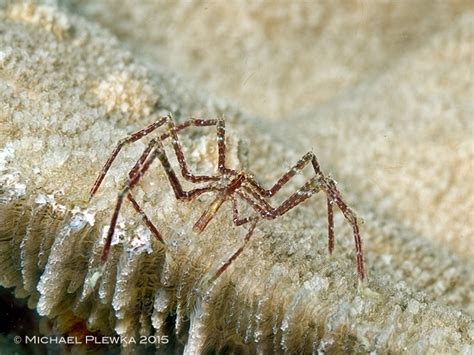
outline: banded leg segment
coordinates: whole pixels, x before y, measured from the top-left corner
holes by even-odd
[[[90,191],[90,199],[93,197],[99,188],[104,178],[113,162],[121,150],[124,146],[132,143],[137,141],[147,135],[151,133],[164,124],[168,119],[168,117],[163,117],[143,129],[136,132],[121,140],[112,152],[110,156],[102,168],[100,173],[93,185]]]
[[[250,222],[256,219],[256,217],[250,217],[240,218],[239,215],[237,203],[237,199],[232,197],[233,222],[236,226],[240,226]]]
[[[195,183],[198,182],[217,181],[221,177],[215,176],[195,175],[190,171],[184,155],[182,147],[177,133],[182,130],[191,126],[200,127],[204,127],[213,126],[217,125],[218,137],[218,145],[219,143],[219,124],[220,120],[212,119],[207,120],[197,119],[192,119],[185,122],[177,126],[170,117],[168,121],[168,132],[161,136],[161,140],[164,141],[166,138],[171,137],[171,141],[179,164],[182,176],[187,180]],[[220,152],[219,150],[219,162],[220,160]]]
[[[362,249],[362,243],[356,214],[351,210],[343,199],[341,193],[339,192],[333,179],[324,177],[323,173],[321,171],[319,163],[315,155],[311,159],[313,168],[317,175],[322,176],[323,189],[326,193],[328,200],[328,218],[329,238],[331,243],[331,237],[334,241],[333,227],[332,208],[329,200],[335,202],[347,221],[352,225],[354,240],[356,251],[356,259],[358,276],[360,280],[363,280],[365,276],[364,265],[364,261]]]
[[[275,195],[283,186],[302,170],[312,161],[315,156],[313,152],[308,152],[287,172],[269,189],[265,188],[258,182],[249,176],[247,180],[251,186],[255,188],[262,196],[267,197],[271,197]]]
[[[175,172],[172,167],[164,149],[161,142],[158,142],[158,147],[156,155],[160,161],[168,177],[170,183],[177,199],[180,200],[191,200],[200,195],[206,192],[215,191],[219,191],[219,189],[211,185],[199,188],[193,189],[189,191],[184,191],[184,190]],[[212,178],[209,176],[203,176],[207,178]]]
[[[168,122],[172,128],[167,132],[161,135],[160,138],[163,141],[170,137],[173,139],[172,143],[180,165],[183,176],[186,179],[193,182],[212,181],[218,180],[218,177],[196,176],[189,171],[177,134],[180,131],[191,126],[200,127],[218,126],[219,162],[225,159],[225,141],[220,139],[224,136],[221,127],[223,120],[211,119],[190,119],[178,125],[177,126],[169,115],[161,118],[143,129],[131,134],[119,142],[102,168],[90,191],[90,199],[95,195],[112,164],[124,146],[135,142],[151,133]],[[132,175],[137,169],[138,165],[143,164],[144,160],[139,160],[132,171]]]
[[[226,173],[228,169],[227,169],[225,164],[226,156],[225,129],[225,121],[221,119],[217,123],[217,132],[218,154],[218,172],[222,174]]]
[[[362,246],[357,218],[355,214],[344,201],[333,180],[324,176],[320,169],[315,156],[311,153],[310,160],[316,173],[316,175],[296,192],[276,208],[273,208],[257,191],[247,187],[237,192],[239,196],[246,200],[263,218],[269,219],[273,219],[284,214],[298,205],[302,202],[321,190],[325,192],[327,197],[328,219],[328,249],[331,254],[334,247],[334,231],[333,208],[332,204],[336,203],[347,221],[351,224],[353,231],[356,253],[356,257],[357,271],[359,279],[363,280],[365,276],[363,259]],[[287,181],[292,177],[290,171],[290,175],[286,174],[279,181]],[[302,160],[307,164],[307,158]],[[287,180],[285,176],[290,176]],[[271,193],[271,189],[266,191]],[[250,186],[255,187],[251,183]]]
[[[318,183],[319,177],[314,177],[309,181],[307,182],[299,189],[289,197],[276,208],[272,207],[265,199],[258,195],[256,191],[245,187],[237,192],[239,196],[250,204],[254,210],[258,212],[264,219],[274,219],[284,214],[304,201],[309,198],[314,194],[320,191],[321,185]]]
[[[158,240],[164,244],[164,241],[160,233],[145,213],[141,208],[131,193],[129,192],[127,195],[128,200],[130,201],[132,205],[136,212],[140,215],[142,219],[145,224],[153,234],[157,240]]]
[[[357,269],[358,275],[360,280],[363,280],[365,276],[364,265],[364,261],[362,249],[362,243],[358,223],[358,219],[355,213],[351,210],[343,199],[334,182],[332,179],[325,179],[325,187],[323,187],[327,194],[329,199],[335,202],[343,214],[345,218],[352,226],[353,232],[356,251],[356,257]]]
[[[191,200],[206,192],[215,191],[219,190],[211,185],[186,191],[184,191],[175,173],[170,164],[160,140],[153,140],[145,150],[139,161],[143,160],[142,164],[137,163],[131,171],[127,182],[118,195],[116,204],[111,221],[102,255],[102,263],[107,260],[113,236],[124,197],[127,196],[133,207],[142,217],[145,223],[159,240],[163,242],[161,235],[134,199],[130,192],[139,182],[141,178],[149,168],[157,157],[162,164],[169,179],[177,199],[182,200]],[[130,174],[135,171],[133,175]]]
[[[102,254],[101,260],[103,264],[107,261],[108,255],[110,250],[111,244],[118,218],[121,207],[122,206],[124,197],[129,194],[129,191],[133,189],[138,183],[143,175],[148,169],[156,157],[156,148],[151,148],[154,149],[151,153],[149,153],[144,162],[136,172],[133,176],[129,177],[127,182],[118,195],[117,200],[110,224]]]
[[[236,226],[240,226],[252,222],[251,226],[248,231],[244,239],[244,243],[214,274],[210,281],[212,282],[216,280],[232,263],[242,252],[252,236],[259,218],[259,217],[255,216],[251,217],[240,218],[238,210],[237,201],[236,197],[232,197],[233,222]]]
[[[244,243],[227,261],[217,270],[213,276],[210,281],[211,283],[215,281],[231,264],[242,252],[252,236],[254,231],[257,224],[257,220],[254,220],[249,229],[244,239]]]
[[[333,205],[332,207],[333,202],[328,196],[327,199],[327,206],[328,226],[328,250],[331,255],[334,249],[334,222],[333,209]]]

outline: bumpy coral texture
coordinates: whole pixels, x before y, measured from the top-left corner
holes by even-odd
[[[472,351],[473,276],[472,272],[472,203],[472,148],[469,141],[472,130],[472,78],[468,70],[472,60],[472,14],[464,3],[435,7],[430,17],[419,25],[409,6],[393,5],[393,14],[378,6],[364,8],[347,23],[348,9],[321,5],[307,18],[302,3],[291,7],[254,5],[233,11],[229,3],[183,3],[165,6],[152,2],[133,7],[125,1],[122,8],[130,10],[113,22],[105,1],[95,6],[71,2],[59,11],[53,1],[44,6],[16,3],[1,7],[0,34],[0,285],[14,288],[17,297],[28,297],[29,306],[55,321],[57,332],[70,333],[80,319],[90,331],[128,336],[167,335],[174,339],[170,346],[194,355],[211,348],[267,353],[366,351],[427,353]],[[351,231],[339,214],[336,219],[336,250],[332,257],[327,256],[324,197],[320,195],[276,221],[260,223],[250,246],[213,285],[208,278],[241,244],[245,228],[232,226],[230,206],[226,205],[201,236],[192,233],[192,226],[209,202],[210,195],[189,203],[177,202],[159,164],[147,173],[134,195],[164,235],[166,247],[157,242],[128,204],[124,206],[107,265],[101,269],[99,259],[117,191],[146,143],[140,141],[122,151],[96,197],[89,203],[87,194],[103,162],[119,139],[155,120],[171,111],[179,122],[191,116],[228,118],[228,165],[251,170],[266,186],[273,182],[309,148],[315,149],[324,171],[331,171],[348,201],[365,220],[362,230],[369,279],[357,286]],[[316,51],[348,26],[359,26],[362,18],[380,20],[372,26],[385,29],[389,37],[370,37],[369,63],[358,58],[343,67],[354,69],[344,82],[342,64],[332,59],[350,57],[369,30],[364,26],[347,56],[335,55],[344,45],[333,44],[332,52]],[[183,132],[184,149],[193,170],[208,174],[215,169],[216,143],[213,129]],[[178,30],[191,11],[195,15],[188,30],[199,28],[198,36],[213,34],[223,46],[218,62],[203,60]],[[245,109],[263,112],[255,93],[262,91],[260,75],[282,100],[277,108],[272,100],[267,104],[277,124],[242,113]],[[292,52],[298,62],[282,63],[274,49],[294,42],[304,28],[319,39],[315,46]],[[236,62],[238,51],[231,50],[244,36],[251,68],[271,61],[254,75],[246,68],[228,72],[223,66]],[[209,76],[207,90],[236,97],[241,109],[202,91],[202,87],[182,79],[188,75],[198,81]],[[153,23],[144,21],[158,5],[157,20],[174,18],[174,23],[159,33],[146,29]],[[400,22],[407,21],[409,41],[395,45],[389,39]],[[243,94],[230,83],[239,70],[247,73],[250,89]],[[319,102],[319,108],[306,106],[309,113],[289,114],[302,103]],[[291,183],[276,201],[300,186],[304,177]],[[200,26],[210,17],[221,21],[215,29]],[[96,18],[117,34],[119,39],[93,22]],[[324,88],[314,101],[311,93],[322,84]],[[318,65],[314,65],[315,51],[322,55]],[[279,82],[288,84],[282,97]],[[270,78],[276,64],[279,78]],[[222,36],[230,27],[235,36]],[[179,69],[182,78],[170,73]],[[273,114],[285,112],[280,120]],[[126,51],[124,42],[135,52]],[[77,11],[90,18],[77,17]]]

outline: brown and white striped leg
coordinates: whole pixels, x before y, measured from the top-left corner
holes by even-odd
[[[316,156],[313,155],[312,160],[312,165],[316,174],[321,177],[322,187],[326,194],[328,199],[328,215],[329,233],[333,229],[333,225],[332,213],[332,207],[330,201],[335,202],[343,214],[345,218],[352,226],[356,251],[357,272],[360,280],[363,280],[365,276],[364,265],[364,261],[362,249],[362,243],[358,223],[358,219],[355,213],[351,210],[343,199],[341,193],[339,192],[333,179],[324,176],[320,168],[319,162],[317,160]],[[333,234],[332,237],[334,239]]]
[[[325,192],[327,196],[328,206],[328,248],[331,253],[334,246],[333,217],[332,202],[336,203],[348,222],[352,225],[355,243],[357,271],[359,279],[363,280],[365,276],[361,241],[359,229],[356,216],[343,200],[333,181],[329,178],[325,178],[319,170],[315,176],[292,195],[279,206],[275,209],[269,204],[255,191],[247,188],[245,192],[239,191],[238,194],[248,202],[264,218],[273,219],[284,214],[298,205],[302,202],[321,190]],[[255,204],[255,198],[259,203]]]
[[[216,191],[217,189],[210,185],[188,191],[184,191],[179,181],[170,164],[162,145],[161,141],[154,140],[149,144],[154,144],[145,160],[135,172],[134,176],[130,176],[126,184],[118,194],[116,205],[111,220],[102,255],[102,263],[107,260],[117,221],[124,197],[129,195],[129,193],[138,183],[142,177],[156,158],[160,160],[167,174],[177,199],[182,200],[191,200],[205,192]],[[142,215],[142,211],[137,204],[135,204],[131,201],[136,211]],[[147,220],[149,221],[147,216],[145,222],[148,226]],[[146,149],[142,156],[148,151]],[[153,225],[150,230],[155,229]]]
[[[334,232],[333,209],[332,203],[336,203],[339,208],[348,222],[352,225],[356,251],[357,271],[361,280],[365,277],[362,249],[362,245],[358,223],[356,215],[348,206],[337,189],[332,179],[325,177],[314,153],[310,152],[302,157],[292,168],[279,179],[272,188],[268,189],[263,188],[258,182],[250,178],[247,179],[251,186],[261,195],[268,197],[272,196],[284,186],[284,185],[310,162],[311,162],[317,178],[320,179],[320,188],[324,190],[327,196],[328,220],[328,249],[331,254],[334,248]],[[280,215],[287,212],[290,209],[294,207],[305,199],[301,200],[296,194],[306,193],[300,189],[297,193],[291,197],[276,209],[272,209],[269,205],[265,205],[265,213],[269,215],[269,218],[277,218],[273,215],[280,210]],[[257,196],[253,192],[252,195],[262,201],[262,196]]]
[[[135,210],[141,217],[143,221],[148,228],[158,241],[164,243],[164,241],[161,234],[142,209],[129,190],[127,197],[130,202]],[[150,154],[150,153],[153,148],[157,144],[155,139],[150,142],[134,166],[130,171],[128,175],[129,179],[133,179],[134,176],[137,172],[143,165],[146,160]]]
[[[328,250],[331,255],[334,249],[334,222],[333,209],[333,205],[332,207],[333,202],[328,196],[327,199],[327,207],[328,227]]]
[[[156,130],[167,122],[171,122],[173,127],[174,139],[177,138],[176,133],[190,126],[201,127],[205,127],[218,125],[219,120],[213,119],[204,120],[202,119],[192,119],[176,126],[170,116],[166,116],[161,118],[148,126],[126,137],[119,142],[102,168],[97,178],[90,191],[90,199],[94,196],[113,162],[123,147],[136,141],[137,141]],[[214,181],[218,179],[215,177],[195,176],[190,173],[186,163],[178,140],[176,139],[178,143],[178,147],[173,143],[183,174],[183,177],[193,182],[206,181]],[[161,141],[165,140],[171,136],[170,132],[160,135]],[[135,169],[132,169],[132,175],[137,169],[138,165],[143,163],[144,159],[136,163]],[[142,156],[146,157],[146,153]],[[219,150],[219,156],[221,154]]]
[[[141,178],[148,169],[156,157],[156,151],[158,148],[157,143],[158,143],[155,139],[153,142],[154,145],[151,152],[147,155],[146,159],[133,176],[129,177],[125,185],[118,194],[115,208],[112,217],[107,235],[105,244],[103,250],[101,259],[104,264],[108,257],[109,252],[117,221],[124,197],[128,195],[129,191],[133,189],[137,185]]]
[[[225,174],[228,170],[226,167],[226,153],[225,130],[225,121],[221,119],[217,123],[217,132],[218,154],[218,172],[222,174]]]
[[[177,158],[180,168],[182,176],[187,180],[195,183],[198,182],[215,181],[219,180],[220,176],[215,176],[195,175],[190,171],[184,155],[182,147],[177,133],[181,130],[191,126],[200,127],[205,127],[217,125],[219,127],[219,120],[213,119],[206,120],[198,119],[192,119],[187,121],[180,125],[176,125],[171,118],[168,121],[168,129],[167,133],[163,134],[161,137],[163,141],[169,137],[171,138],[171,142]]]
[[[233,223],[237,226],[240,226],[250,222],[256,219],[256,218],[254,215],[253,217],[251,216],[243,218],[240,218],[237,204],[237,199],[233,197],[232,200],[233,219]]]
[[[146,127],[134,133],[119,141],[119,142],[102,168],[99,174],[90,191],[90,199],[92,198],[99,188],[104,178],[113,162],[121,150],[125,145],[130,144],[137,141],[145,136],[149,134],[164,124],[168,119],[168,117],[163,117]]]
[[[248,176],[247,180],[251,186],[252,186],[262,195],[266,197],[271,197],[275,195],[282,187],[309,164],[315,156],[313,152],[308,152],[291,168],[269,189],[264,188],[261,184],[252,178]]]
[[[343,214],[345,218],[352,226],[353,232],[356,251],[357,272],[360,280],[363,280],[365,275],[364,266],[364,261],[362,249],[362,243],[358,223],[358,219],[355,213],[348,206],[337,189],[335,184],[332,179],[326,178],[324,181],[323,188],[328,196],[328,199],[336,203],[339,208]]]
[[[214,187],[210,185],[204,187],[198,188],[185,192],[177,176],[172,167],[164,149],[161,142],[158,142],[159,148],[156,152],[156,155],[160,161],[168,177],[170,183],[177,199],[180,200],[191,200],[203,193],[213,191],[220,191],[219,189]],[[212,178],[209,176],[203,176],[207,178]]]
[[[252,222],[252,224],[246,235],[244,239],[244,243],[214,274],[210,281],[212,282],[216,280],[232,263],[242,252],[253,234],[254,230],[259,218],[257,216],[241,218],[240,219],[237,204],[237,198],[232,197],[233,222],[236,226],[240,226]]]
[[[128,199],[131,203],[136,212],[140,215],[142,219],[145,224],[155,237],[158,240],[164,244],[164,241],[162,236],[155,226],[151,221],[146,214],[139,205],[133,196],[130,192],[128,192],[127,197]]]
[[[244,239],[244,243],[226,262],[217,270],[213,276],[210,281],[211,283],[215,281],[232,263],[242,252],[252,236],[258,221],[256,218],[254,221],[253,219],[250,227]]]

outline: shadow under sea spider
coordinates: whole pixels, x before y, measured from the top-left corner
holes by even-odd
[[[124,146],[139,140],[162,126],[166,126],[166,132],[152,139],[128,175],[128,179],[119,192],[107,235],[101,258],[103,265],[107,261],[120,209],[126,197],[151,232],[160,242],[165,243],[162,235],[141,208],[133,196],[132,191],[155,160],[158,159],[163,167],[177,199],[183,201],[191,201],[205,193],[214,193],[215,197],[195,223],[192,230],[198,233],[202,233],[225,202],[232,202],[233,222],[236,226],[249,225],[243,244],[212,276],[211,281],[215,281],[242,252],[250,240],[258,222],[263,219],[272,220],[286,213],[320,191],[324,192],[327,200],[328,244],[329,254],[334,250],[334,223],[333,204],[337,205],[352,228],[355,242],[357,273],[359,280],[364,280],[364,262],[357,216],[346,204],[332,179],[324,175],[314,153],[308,152],[270,188],[266,189],[247,172],[226,167],[225,121],[221,119],[190,119],[180,124],[176,124],[171,116],[166,116],[119,141],[117,145],[104,165],[90,192],[90,199],[95,195],[115,158]],[[178,133],[190,127],[208,127],[215,126],[217,131],[218,160],[217,171],[214,175],[195,175],[188,167],[179,138]],[[277,207],[272,207],[269,201],[284,185],[310,163],[316,174]],[[182,177],[189,182],[201,184],[201,186],[188,191],[184,190],[167,156],[163,144],[170,140],[178,161]],[[241,217],[238,210],[238,202],[247,203],[254,212],[251,216]]]

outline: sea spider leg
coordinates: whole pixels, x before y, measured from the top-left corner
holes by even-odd
[[[167,157],[164,149],[160,140],[154,140],[150,141],[150,145],[154,147],[148,151],[148,156],[136,171],[134,175],[129,177],[127,182],[118,195],[116,205],[111,220],[102,255],[102,263],[107,260],[120,209],[122,205],[124,197],[129,195],[129,191],[133,189],[138,183],[155,159],[158,158],[162,164],[172,186],[174,192],[177,199],[182,200],[191,200],[205,192],[216,191],[220,190],[212,185],[194,189],[188,191],[184,191]],[[130,195],[132,204],[138,212],[143,216],[141,208],[135,203],[133,203],[133,196]],[[142,156],[147,153],[148,147],[147,148]]]
[[[177,132],[192,125],[199,127],[203,127],[217,125],[218,143],[219,148],[218,167],[221,163],[221,125],[224,120],[211,119],[207,120],[197,119],[192,119],[180,125],[176,126],[171,117],[168,121],[168,132],[162,135],[161,138],[163,140],[171,136],[171,141],[179,164],[182,176],[187,180],[193,182],[216,181],[220,179],[220,176],[213,176],[195,175],[191,173],[187,164]]]
[[[225,155],[226,151],[225,134],[225,121],[220,119],[217,123],[217,131],[218,153],[218,172],[222,174],[224,174],[230,170],[226,168],[225,163],[226,156]]]
[[[332,200],[328,197],[326,198],[327,202],[327,210],[328,230],[328,250],[331,255],[334,249],[334,223],[333,208],[332,204],[333,204]]]
[[[128,144],[135,142],[154,131],[165,123],[168,119],[168,117],[163,117],[146,127],[130,135],[119,141],[119,142],[102,168],[99,174],[90,191],[90,199],[94,196],[101,184],[110,167],[117,156],[123,147]]]
[[[348,207],[347,203],[343,199],[340,192],[339,192],[333,179],[324,177],[319,164],[314,153],[311,161],[315,172],[317,175],[321,176],[323,184],[323,189],[325,190],[328,200],[328,210],[329,232],[333,232],[333,224],[331,202],[333,201],[337,204],[347,221],[352,225],[355,245],[356,249],[357,269],[359,277],[362,281],[364,278],[364,263],[360,233],[357,216],[354,211]]]
[[[317,175],[310,180],[299,189],[279,206],[274,208],[263,199],[255,190],[244,187],[243,191],[235,192],[244,199],[264,218],[269,219],[273,219],[284,214],[322,189],[327,193],[328,203],[329,210],[328,211],[329,232],[333,230],[333,218],[331,204],[332,200],[337,204],[346,219],[352,225],[356,250],[356,259],[358,276],[362,281],[364,278],[364,270],[362,250],[360,234],[356,216],[343,200],[333,181],[323,176],[320,170],[318,170],[317,160],[312,158],[311,160],[316,171]],[[329,243],[333,243],[333,234],[329,234]],[[257,198],[258,204],[253,200]]]
[[[248,230],[246,235],[244,239],[244,244],[218,269],[210,280],[211,283],[215,281],[232,263],[242,252],[252,236],[258,221],[258,217],[253,217],[239,218],[237,206],[237,202],[235,198],[232,198],[233,210],[233,223],[238,226],[251,222],[252,222],[250,227]]]
[[[167,122],[171,123],[173,129],[169,132],[165,133],[160,136],[162,142],[172,135],[173,137],[173,145],[180,165],[183,172],[183,176],[184,178],[193,182],[218,180],[218,177],[195,176],[188,171],[182,150],[176,133],[192,125],[196,127],[218,126],[218,142],[222,134],[219,132],[219,126],[223,120],[209,119],[191,119],[186,121],[179,125],[175,125],[173,119],[169,116],[165,116],[146,127],[122,139],[119,142],[102,168],[90,191],[90,199],[95,195],[110,167],[123,147],[137,141],[156,130]],[[131,176],[137,170],[139,165],[143,164],[144,160],[139,160],[131,172]],[[221,161],[221,150],[219,147],[219,161]],[[142,157],[146,157],[147,155],[143,153]]]
[[[193,125],[197,127],[204,127],[208,126],[219,125],[220,120],[211,119],[207,120],[199,119],[192,119],[176,126],[170,116],[162,118],[143,129],[136,132],[125,138],[120,141],[103,167],[90,192],[90,199],[96,193],[111,165],[124,145],[132,143],[140,139],[149,134],[167,122],[171,123],[169,132],[165,133],[160,136],[161,141],[165,140],[171,136],[173,140],[172,143],[180,165],[183,177],[194,182],[201,181],[208,181],[217,180],[217,177],[201,176],[195,176],[189,172],[177,135],[177,132]],[[149,157],[152,150],[156,144],[156,140],[152,140],[129,173],[129,181],[139,181],[134,178],[144,174],[148,167],[143,169],[145,161]],[[200,189],[195,189],[188,192],[184,192],[178,180],[173,172],[168,173],[174,191],[178,199],[193,199],[196,195],[213,190],[208,188]],[[136,212],[140,214],[144,222],[157,239],[163,242],[163,238],[157,229],[146,215],[129,191],[126,196],[131,203]],[[124,197],[120,194],[113,214],[106,245],[104,251],[103,259],[106,259],[117,220],[118,216]],[[166,166],[170,165],[166,158],[164,163]],[[219,162],[221,159],[221,151],[219,151]],[[219,132],[218,139],[221,136]],[[129,190],[134,187],[132,185]],[[151,164],[152,159],[148,165]]]
[[[128,195],[129,191],[138,183],[141,177],[148,169],[156,156],[156,147],[151,155],[150,153],[144,162],[136,172],[133,176],[129,177],[125,185],[121,190],[118,195],[116,204],[111,220],[105,243],[102,254],[101,260],[104,264],[107,260],[111,245],[112,239],[115,229],[120,210],[122,205],[124,196]],[[153,141],[153,145],[154,143],[157,141]]]
[[[257,216],[241,218],[240,219],[237,205],[237,201],[235,197],[232,197],[233,222],[236,226],[240,226],[252,222],[251,226],[248,231],[244,239],[244,243],[214,274],[210,281],[211,282],[215,281],[231,264],[242,252],[252,236],[259,218]]]
[[[323,188],[331,199],[333,201],[336,203],[346,219],[352,226],[356,250],[357,269],[360,280],[363,280],[364,276],[364,261],[362,249],[362,245],[358,223],[358,219],[355,213],[348,206],[342,198],[340,193],[337,189],[335,183],[332,179],[329,178],[324,180]]]
[[[237,203],[237,201],[233,196],[232,201],[233,221],[233,222],[236,226],[240,226],[249,222],[256,218],[254,217],[252,217],[240,218],[239,215]]]
[[[242,252],[249,241],[253,233],[257,223],[256,219],[251,225],[244,239],[244,243],[227,261],[219,268],[211,279],[210,282],[212,282],[216,280],[230,265]]]
[[[135,133],[121,141],[115,149],[106,163],[103,168],[91,191],[91,197],[96,192],[113,161],[115,159],[123,145],[132,143],[150,133],[162,125],[166,122],[170,123],[169,131],[160,136],[162,141],[172,136],[173,140],[172,143],[180,165],[183,177],[193,182],[215,180],[219,179],[217,177],[199,176],[193,175],[188,169],[177,134],[177,132],[193,125],[197,127],[204,127],[208,126],[219,125],[222,120],[210,119],[206,120],[200,119],[192,119],[178,125],[175,125],[171,116],[163,117],[163,118],[142,130]],[[159,241],[164,241],[158,231],[154,226],[130,193],[127,197],[136,211],[140,214],[143,220]],[[148,156],[152,148],[154,143],[151,143],[143,153],[129,173],[130,178],[137,172]],[[221,151],[219,151],[219,160],[221,160]],[[220,140],[220,132],[217,139]]]
[[[127,197],[130,202],[135,210],[141,217],[143,221],[148,228],[158,240],[164,244],[163,238],[161,234],[154,225],[139,205],[129,190]],[[130,171],[128,175],[129,179],[133,179],[134,176],[143,164],[149,155],[154,146],[156,142],[152,140],[147,147],[135,165]]]
[[[349,208],[342,198],[340,193],[331,179],[324,176],[316,157],[313,152],[308,152],[286,173],[269,189],[266,189],[251,177],[246,177],[249,184],[257,190],[259,194],[265,197],[271,197],[278,191],[293,177],[307,165],[311,162],[316,175],[321,177],[322,181],[321,187],[326,193],[328,213],[328,249],[331,254],[334,247],[334,235],[333,202],[337,204],[347,221],[352,225],[356,249],[358,274],[361,279],[364,277],[363,259],[360,233],[355,213]],[[264,200],[259,196],[253,194],[255,197]]]
[[[158,240],[164,244],[164,241],[162,236],[155,226],[151,221],[146,214],[139,205],[131,193],[130,191],[127,195],[128,200],[130,201],[132,205],[135,210],[141,217],[143,221],[148,228]]]
[[[314,153],[308,152],[287,172],[269,189],[266,189],[260,185],[257,181],[250,177],[248,179],[249,184],[258,190],[260,194],[266,197],[270,197],[275,195],[278,191],[300,171],[306,167],[309,163],[316,159]],[[328,195],[327,199],[328,217],[328,249],[330,254],[332,254],[334,247],[334,228],[332,202]],[[322,174],[319,168],[317,174]],[[319,163],[317,166],[319,167]]]
[[[289,170],[269,189],[264,188],[263,186],[251,177],[247,175],[247,182],[252,186],[257,189],[258,192],[263,196],[267,197],[271,197],[281,189],[284,185],[307,165],[311,162],[314,155],[312,152],[308,152]]]
[[[163,237],[142,209],[134,198],[130,191],[126,196],[131,203],[136,212],[140,215],[142,219],[145,224],[153,234],[158,241],[164,243]],[[147,147],[135,165],[130,171],[128,175],[129,179],[133,179],[134,176],[141,167],[149,155],[152,149],[156,142],[152,140]]]
[[[314,153],[308,152],[287,172],[269,189],[266,189],[260,185],[257,181],[250,177],[249,176],[247,180],[252,187],[256,188],[259,193],[265,197],[269,197],[273,196],[300,171],[306,167],[315,157]],[[328,217],[328,249],[330,254],[332,254],[334,247],[334,238],[333,215],[332,202],[329,197],[327,197]],[[260,198],[260,196],[255,196],[256,198]]]

